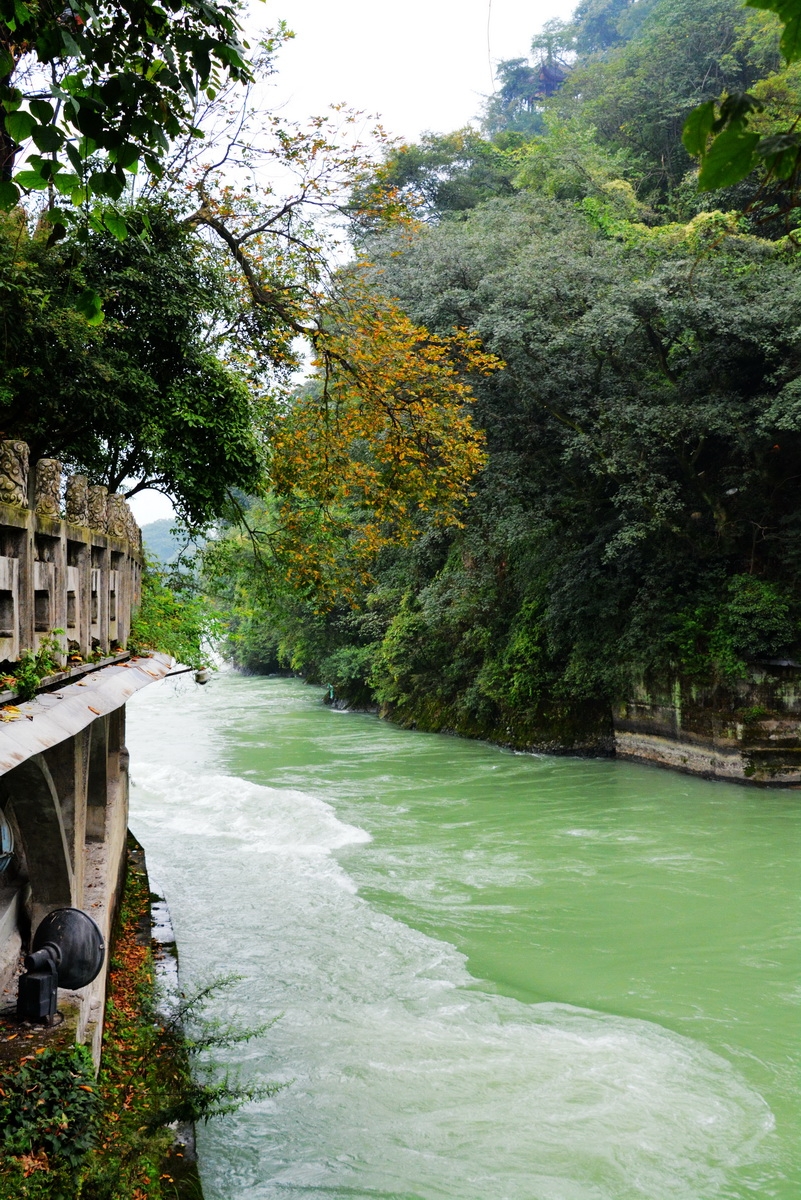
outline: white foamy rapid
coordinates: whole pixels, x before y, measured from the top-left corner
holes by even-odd
[[[201,1131],[202,1168],[207,1200],[264,1200],[276,1197],[407,1200],[707,1200],[745,1196],[760,1177],[761,1144],[773,1123],[766,1105],[725,1060],[692,1041],[650,1023],[556,1004],[529,1005],[486,991],[469,975],[460,952],[393,919],[362,898],[334,855],[339,848],[369,842],[368,832],[341,821],[325,798],[294,788],[267,787],[211,769],[219,746],[214,707],[190,694],[182,705],[165,686],[134,706],[129,737],[133,763],[132,825],[171,904],[186,982],[234,970],[244,977],[217,1010],[254,1025],[279,1013],[280,1019],[266,1035],[228,1055],[249,1079],[286,1081],[285,1090]],[[218,716],[222,724],[235,718],[228,707]]]

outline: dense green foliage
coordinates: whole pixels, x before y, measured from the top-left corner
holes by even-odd
[[[470,127],[447,135],[425,134],[419,144],[401,146],[363,184],[354,197],[354,210],[357,222],[371,227],[371,206],[377,197],[388,192],[396,195],[418,214],[430,218],[443,214],[468,210],[493,195],[512,195],[516,164],[503,149],[503,143],[516,140],[507,136],[499,143],[488,141]]]
[[[801,285],[796,247],[777,222],[760,236],[744,209],[753,190],[744,185],[716,198],[732,211],[703,212],[681,130],[692,104],[725,88],[769,85],[786,96],[794,84],[780,69],[778,23],[728,0],[657,0],[651,5],[583,5],[568,29],[552,30],[552,54],[573,52],[571,71],[554,94],[539,101],[539,128],[529,137],[508,128],[482,144],[477,134],[428,139],[393,153],[372,186],[398,190],[424,222],[410,231],[369,223],[364,245],[377,288],[397,299],[415,322],[439,333],[458,327],[475,331],[506,368],[476,383],[475,420],[486,433],[489,457],[461,529],[436,530],[422,512],[416,542],[381,550],[353,605],[271,582],[246,542],[230,538],[212,556],[213,584],[231,608],[231,654],[248,669],[291,668],[334,688],[352,703],[381,705],[398,719],[528,745],[604,747],[610,706],[636,679],[730,681],[754,662],[801,651],[801,533],[796,481],[801,474],[798,314]]]
[[[681,138],[684,120],[695,103],[718,97],[724,91],[747,90],[758,79],[780,68],[777,25],[729,0],[706,0],[701,5],[687,0],[660,0],[643,20],[636,36],[605,54],[578,63],[563,88],[559,101],[567,112],[579,107],[583,118],[596,128],[599,140],[609,147],[622,147],[639,156],[644,186],[663,203],[692,165]]]
[[[85,1047],[77,1046],[70,1050],[46,1050],[28,1059],[16,1072],[3,1074],[0,1101],[0,1144],[4,1153],[12,1155],[35,1155],[42,1152],[63,1161],[68,1168],[77,1169],[94,1141],[94,1127],[98,1106],[98,1098],[94,1084],[94,1069],[90,1054]]]
[[[183,665],[197,669],[207,664],[210,644],[220,636],[221,624],[219,617],[198,593],[193,574],[178,569],[169,570],[151,563],[143,570],[141,602],[133,615],[128,647],[135,654],[156,650],[170,655]]]
[[[793,257],[753,238],[735,237],[696,266],[692,287],[687,282],[699,245],[718,228],[717,220],[652,232],[627,226],[628,241],[549,200],[527,196],[478,208],[467,220],[432,229],[403,254],[389,238],[380,267],[416,318],[437,329],[461,322],[479,329],[487,346],[505,358],[507,370],[480,386],[477,418],[488,434],[490,457],[464,530],[452,535],[426,534],[412,549],[385,553],[375,566],[376,586],[363,597],[365,611],[316,613],[298,597],[274,607],[272,657],[313,674],[363,703],[372,691],[378,700],[421,721],[421,703],[454,728],[472,729],[532,726],[559,705],[610,698],[635,674],[683,670],[700,678],[742,671],[746,660],[790,652],[798,643],[799,517],[794,484],[801,466],[795,378],[797,313],[801,280]],[[239,609],[235,629],[240,660],[252,666],[268,639],[251,602]]]
[[[164,205],[140,205],[128,215],[130,226],[144,235],[119,242],[109,234],[93,234],[78,256],[70,239],[50,246],[45,235],[30,236],[20,213],[6,217],[0,231],[0,326],[4,331],[0,381],[0,430],[29,442],[33,457],[54,456],[114,491],[127,484],[128,494],[152,485],[172,495],[183,513],[196,523],[207,521],[221,510],[228,487],[258,488],[261,472],[257,403],[240,377],[221,360],[208,330],[228,317],[226,287],[195,235]],[[106,315],[102,324],[90,325],[76,303],[87,283],[102,297]],[[262,333],[269,353],[269,332]]]
[[[755,171],[761,179],[761,186],[754,205],[760,208],[770,208],[772,203],[790,214],[797,210],[801,165],[801,136],[797,130],[801,107],[796,86],[793,96],[777,96],[768,83],[768,88],[728,88],[719,98],[705,101],[689,114],[684,126],[683,139],[686,150],[700,158],[699,186],[701,190],[711,190],[737,183]],[[801,3],[797,0],[748,0],[749,7],[776,14],[782,26],[780,51],[789,66],[801,60]]]
[[[195,129],[197,103],[217,93],[225,79],[248,80],[251,72],[239,36],[236,4],[206,0],[172,0],[166,5],[140,0],[62,4],[47,2],[24,4],[16,0],[1,0],[0,5],[0,208],[10,209],[18,202],[21,190],[53,190],[80,206],[95,196],[119,200],[141,159],[151,173],[159,174],[170,140]],[[125,220],[111,210],[105,213],[107,228],[125,237]],[[26,150],[21,170],[13,170],[22,147]]]

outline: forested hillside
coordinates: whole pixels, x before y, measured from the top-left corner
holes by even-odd
[[[471,417],[485,439],[486,462],[448,522],[421,504],[404,536],[374,536],[371,553],[351,560],[346,550],[366,521],[362,492],[345,490],[319,505],[321,537],[350,572],[347,586],[331,572],[286,570],[267,547],[278,496],[251,503],[247,532],[229,525],[208,555],[209,580],[232,614],[230,645],[235,662],[252,671],[291,667],[355,704],[379,703],[397,720],[525,745],[602,748],[609,730],[609,705],[637,679],[731,680],[756,661],[801,653],[801,511],[797,494],[801,470],[801,299],[794,184],[756,171],[722,192],[698,192],[696,165],[681,141],[685,118],[701,102],[747,89],[765,105],[756,122],[767,135],[801,107],[798,68],[782,68],[777,20],[728,0],[642,0],[633,4],[587,0],[569,25],[552,24],[534,39],[531,56],[499,65],[499,91],[486,103],[482,131],[464,130],[396,148],[353,195],[361,281],[433,338],[465,331],[496,359],[465,364],[475,399]]]

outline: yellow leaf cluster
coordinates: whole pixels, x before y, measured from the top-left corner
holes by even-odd
[[[416,324],[393,302],[355,288],[347,308],[332,315],[316,345],[316,384],[295,400],[278,424],[272,444],[270,473],[277,518],[273,549],[285,566],[286,582],[295,588],[351,598],[358,585],[370,581],[370,565],[385,545],[414,539],[426,522],[441,526],[458,525],[471,484],[486,462],[484,436],[471,422],[472,380],[501,368],[500,360],[482,350],[478,338],[462,330],[439,336]]]

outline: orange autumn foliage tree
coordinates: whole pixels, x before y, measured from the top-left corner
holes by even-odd
[[[369,583],[371,565],[382,548],[392,542],[409,543],[426,523],[444,526],[458,524],[471,484],[486,462],[483,434],[473,426],[469,409],[474,399],[469,380],[500,368],[500,361],[483,351],[477,338],[459,330],[442,337],[414,324],[392,301],[362,293],[316,338],[315,378],[274,423],[269,460],[270,499],[258,514],[259,529],[250,531],[266,550],[262,558],[270,573],[280,575],[283,585],[326,606],[339,600],[354,601],[359,586]]]
[[[206,234],[209,253],[224,265],[228,285],[237,292],[236,310],[224,332],[224,353],[263,398],[264,426],[260,431],[266,466],[264,492],[235,515],[226,535],[211,542],[204,556],[210,579],[248,577],[250,590],[261,597],[309,601],[321,612],[340,602],[355,604],[381,548],[393,542],[407,543],[425,526],[458,524],[472,482],[485,463],[484,436],[471,424],[472,381],[502,365],[464,330],[438,336],[413,323],[394,302],[378,294],[374,267],[363,260],[339,270],[332,265],[343,258],[343,199],[367,170],[362,146],[338,147],[326,122],[318,122],[308,134],[277,134],[276,159],[298,176],[296,190],[285,199],[257,186],[237,193],[209,168],[194,187],[200,203],[186,223]],[[393,193],[376,198],[369,218],[413,232],[417,222]],[[316,373],[299,393],[287,395],[288,378],[301,361],[300,344],[308,346]]]

